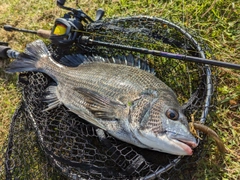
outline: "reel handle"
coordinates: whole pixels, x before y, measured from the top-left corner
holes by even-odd
[[[67,1],[65,0],[57,0],[57,5],[64,6],[65,2]]]

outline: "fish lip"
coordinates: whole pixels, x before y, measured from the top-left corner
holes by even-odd
[[[186,155],[191,155],[193,154],[193,150],[192,149],[197,147],[198,145],[195,138],[194,137],[190,138],[190,137],[179,134],[174,133],[169,131],[168,133],[167,131],[167,135],[169,139],[170,139],[184,151],[186,152]]]
[[[192,148],[195,148],[199,145],[196,143],[191,141],[183,140],[177,140],[186,144]]]
[[[186,138],[185,136],[181,135],[181,137],[176,137],[173,135],[178,135],[180,134],[166,132],[162,134],[156,134],[150,131],[143,131],[135,129],[134,128],[133,132],[135,135],[136,139],[138,139],[145,147],[143,148],[148,148],[154,150],[170,154],[177,155],[184,155],[182,156],[188,155],[192,155],[193,153],[192,147],[193,148],[197,146],[197,145],[195,141],[197,139],[193,138]]]
[[[187,154],[187,155],[191,155],[193,154],[193,150],[192,149],[196,147],[197,147],[197,143],[191,141],[176,139],[172,139],[175,143],[181,147]]]

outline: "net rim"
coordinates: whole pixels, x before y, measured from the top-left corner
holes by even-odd
[[[189,41],[190,39],[197,50],[198,50],[201,57],[205,59],[205,55],[200,45],[188,32],[179,26],[169,21],[164,19],[147,16],[133,16],[129,17],[120,17],[116,19],[110,19],[110,23],[115,21],[131,19],[136,19],[143,18],[157,21],[168,25],[175,28],[176,29],[180,32],[186,37],[187,37]],[[211,78],[211,71],[210,66],[206,65],[204,65],[204,70],[206,74],[206,95],[204,101],[204,107],[202,111],[201,120],[202,123],[205,123],[208,113],[210,105],[213,90],[213,86]],[[178,156],[178,157],[170,161],[168,165],[159,169],[153,173],[144,177],[139,178],[141,179],[153,179],[158,177],[162,174],[168,171],[178,164],[181,160],[182,160],[183,156]],[[41,132],[38,127],[33,115],[29,109],[27,108],[28,113],[31,117],[33,124],[34,127],[38,137],[37,138],[40,145],[40,147],[44,146],[43,139]],[[52,158],[56,167],[62,169],[60,170],[64,170],[61,167],[61,162],[58,162],[54,157]],[[75,173],[67,172],[66,173],[69,178],[78,177],[79,177],[79,174]],[[42,150],[47,154],[44,149],[44,147],[42,147]],[[50,156],[52,155],[48,155],[46,156]]]

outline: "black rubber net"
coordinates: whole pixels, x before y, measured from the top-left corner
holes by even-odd
[[[46,74],[29,72],[20,74],[18,83],[22,91],[22,102],[13,117],[8,138],[2,151],[3,153],[1,164],[1,178],[6,179],[194,179],[197,167],[196,162],[202,157],[207,146],[207,139],[203,134],[199,134],[203,138],[192,156],[177,156],[144,149],[128,144],[117,139],[93,126],[69,111],[63,106],[47,111],[42,111],[47,106],[42,100],[46,87],[53,82]],[[140,68],[144,68],[138,59],[149,61],[149,66],[154,69],[156,75],[176,92],[179,101],[185,108],[185,112],[190,122],[190,114],[196,111],[195,119],[207,124],[211,123],[206,120],[209,111],[214,107],[215,95],[215,72],[207,65],[177,60],[125,49],[90,44],[76,43],[70,46],[62,46],[48,45],[53,57],[58,61],[65,55],[76,53],[88,55],[99,55],[103,57],[117,57],[124,60],[126,56],[132,55]],[[194,56],[211,58],[211,53],[198,36],[191,35],[178,26],[163,19],[143,16],[107,19],[87,25],[82,33],[90,38],[107,44],[112,43],[154,50],[163,51]]]

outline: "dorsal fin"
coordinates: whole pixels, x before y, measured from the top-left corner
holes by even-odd
[[[76,67],[81,64],[87,59],[86,56],[85,56],[81,54],[73,54],[71,55],[67,55],[63,57],[59,60],[59,64],[60,63],[66,66],[71,67]]]
[[[60,63],[66,66],[72,67],[76,67],[80,65],[81,64],[96,62],[103,62],[108,63],[123,64],[129,66],[136,67],[138,68],[154,74],[154,69],[149,66],[148,62],[138,58],[136,58],[132,55],[130,54],[126,56],[122,55],[116,56],[117,57],[105,58],[97,55],[93,56],[88,56],[80,54],[75,54],[71,55],[67,55],[60,59],[59,63]]]

